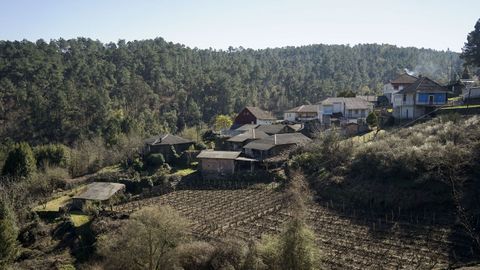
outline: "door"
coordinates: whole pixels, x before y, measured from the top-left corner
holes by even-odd
[[[429,95],[429,97],[428,101],[430,105],[433,105],[434,103],[434,95]]]

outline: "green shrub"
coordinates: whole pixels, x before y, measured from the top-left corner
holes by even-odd
[[[201,142],[195,144],[195,149],[199,150],[203,150],[207,149],[207,145],[205,143]]]
[[[2,172],[5,175],[21,176],[26,177],[30,176],[36,169],[36,163],[34,155],[32,149],[28,143],[23,142],[15,145],[14,149],[10,151],[5,162]]]
[[[48,145],[43,145],[35,147],[33,151],[34,151],[38,169],[47,165],[62,167],[66,167],[68,162],[68,155],[69,155],[67,147],[63,145],[59,144],[46,144]]]
[[[145,163],[147,167],[152,168],[157,168],[159,167],[165,163],[165,159],[162,153],[150,153],[145,159]]]

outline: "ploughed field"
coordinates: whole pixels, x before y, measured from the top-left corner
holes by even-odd
[[[452,238],[451,230],[446,226],[431,226],[397,222],[387,219],[383,220],[362,218],[359,214],[355,217],[347,216],[321,205],[313,204],[308,207],[308,221],[315,231],[323,262],[330,269],[446,269],[453,261],[452,246],[462,244],[469,245],[468,241],[460,237]],[[170,205],[192,221],[192,234],[198,238],[211,239],[226,237],[232,237],[246,240],[257,239],[266,233],[271,234],[280,232],[284,224],[290,217],[286,207],[287,201],[283,193],[275,190],[259,189],[243,189],[239,190],[180,190],[156,197],[130,202],[116,206],[113,210],[124,213],[128,213],[148,205]]]

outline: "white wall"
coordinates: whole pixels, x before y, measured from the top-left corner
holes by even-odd
[[[274,120],[269,120],[257,119],[257,123],[255,124],[260,125],[269,125],[273,124]]]
[[[284,120],[291,121],[295,121],[296,117],[296,113],[294,112],[285,112],[284,115]]]

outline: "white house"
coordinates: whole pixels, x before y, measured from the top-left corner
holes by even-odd
[[[447,94],[450,92],[447,88],[428,78],[420,76],[413,84],[399,91],[393,95],[393,117],[400,119],[415,119],[434,110],[439,106],[445,105],[447,102]]]
[[[355,97],[337,97],[335,98],[328,98],[321,102],[319,108],[319,114],[321,123],[330,124],[330,119],[334,117],[334,118],[338,118],[344,122],[358,122],[358,120],[365,120],[369,113],[373,111],[373,104],[369,102],[364,99]]]
[[[384,95],[386,96],[390,103],[393,103],[393,96],[399,91],[409,86],[415,82],[418,78],[414,76],[410,75],[406,73],[403,73],[398,76],[393,80],[384,85],[383,92]]]
[[[284,120],[292,122],[300,122],[313,120],[318,119],[319,106],[318,104],[316,105],[302,105],[286,111],[284,113]]]

